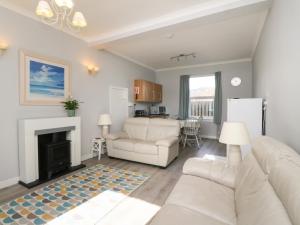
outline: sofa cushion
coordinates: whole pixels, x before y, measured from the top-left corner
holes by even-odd
[[[148,130],[149,118],[131,118],[127,119],[124,125],[124,131],[126,132],[130,139],[146,140],[147,130]]]
[[[183,173],[187,175],[191,175],[201,177],[215,182],[228,187],[233,188],[235,187],[235,180],[238,168],[234,167],[229,167],[227,163],[227,160],[223,158],[217,158],[214,160],[207,159],[203,158],[189,158],[185,163],[183,169]]]
[[[247,155],[247,156],[242,162],[239,167],[237,176],[236,177],[235,192],[235,196],[237,213],[240,207],[240,204],[243,204],[245,197],[253,194],[260,190],[268,181],[267,180],[267,176],[263,171],[258,163],[252,153],[251,153]]]
[[[193,210],[226,224],[236,224],[236,219],[234,199],[234,193],[233,189],[227,187],[208,180],[199,177],[187,175],[183,175],[178,182],[167,200],[167,204],[173,204],[185,207]]]
[[[214,219],[210,217],[193,210],[183,207],[176,205],[168,204],[163,207],[153,219],[150,224],[151,225],[185,225],[183,224],[190,225],[226,225],[226,224]]]
[[[240,225],[292,225],[286,212],[284,207],[281,202],[278,198],[271,185],[267,181],[259,190],[253,193],[249,193],[248,195],[243,195],[242,199],[237,207],[237,224]]]
[[[166,119],[150,119],[147,133],[146,140],[149,141],[156,141],[166,139],[170,137],[177,137],[179,136],[180,128],[179,122],[178,120]]]
[[[155,145],[159,146],[170,147],[174,145],[174,144],[178,144],[179,140],[178,141],[178,137],[168,137],[170,138],[160,140],[155,142]]]
[[[120,150],[128,151],[133,152],[134,150],[134,146],[136,142],[135,140],[131,139],[118,139],[114,141],[113,142],[113,147]]]
[[[283,158],[297,158],[298,154],[292,149],[288,146],[270,137],[264,136],[263,136],[253,140],[252,145],[253,153],[258,162],[265,173],[268,174],[270,173],[272,167],[275,166],[278,161]]]
[[[135,152],[143,154],[157,155],[158,153],[158,148],[155,144],[154,142],[140,141],[136,141],[136,143],[134,145],[134,152]]]
[[[282,159],[278,162],[276,166],[272,168],[269,178],[269,181],[285,208],[293,224],[300,224],[300,215],[299,211],[300,207],[300,157],[299,155],[292,159],[290,158]]]

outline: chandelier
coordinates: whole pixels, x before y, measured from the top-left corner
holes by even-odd
[[[87,23],[84,16],[82,12],[76,11],[74,11],[74,5],[73,0],[40,0],[38,4],[36,9],[36,13],[42,20],[44,22],[48,24],[53,25],[57,24],[61,29],[67,28],[73,31],[79,31],[83,28],[87,26]]]

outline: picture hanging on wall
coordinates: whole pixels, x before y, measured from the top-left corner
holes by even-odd
[[[61,60],[53,59],[31,53],[27,51],[22,50],[20,53],[20,103],[23,105],[59,105],[69,96],[71,96],[70,83],[70,68],[69,64]]]

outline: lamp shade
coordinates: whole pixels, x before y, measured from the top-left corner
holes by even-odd
[[[73,0],[55,0],[55,2],[57,5],[57,6],[65,8],[72,9],[74,6]]]
[[[111,117],[109,114],[103,114],[99,116],[98,125],[103,125],[101,126],[110,125],[112,124]]]
[[[240,122],[224,122],[219,141],[222,143],[232,145],[246,145],[250,144],[249,134],[247,128],[245,124]]]
[[[48,2],[43,0],[41,0],[41,2],[40,0],[36,9],[36,14],[41,17],[48,18],[52,18],[54,15],[52,10]]]
[[[84,16],[81,12],[75,12],[74,17],[73,15],[72,25],[75,27],[82,28],[87,26],[87,24],[86,20]]]

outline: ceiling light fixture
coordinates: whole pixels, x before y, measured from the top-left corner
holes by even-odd
[[[87,23],[85,18],[82,12],[76,11],[74,13],[74,4],[73,0],[40,0],[37,6],[36,11],[36,15],[40,17],[42,21],[48,24],[53,25],[57,24],[62,30],[66,27],[73,31],[79,31],[83,28],[87,26]]]
[[[191,53],[189,54],[180,54],[176,56],[170,57],[170,59],[171,61],[176,60],[178,62],[183,58],[186,60],[191,57],[194,58],[196,58],[196,54],[195,53]]]

